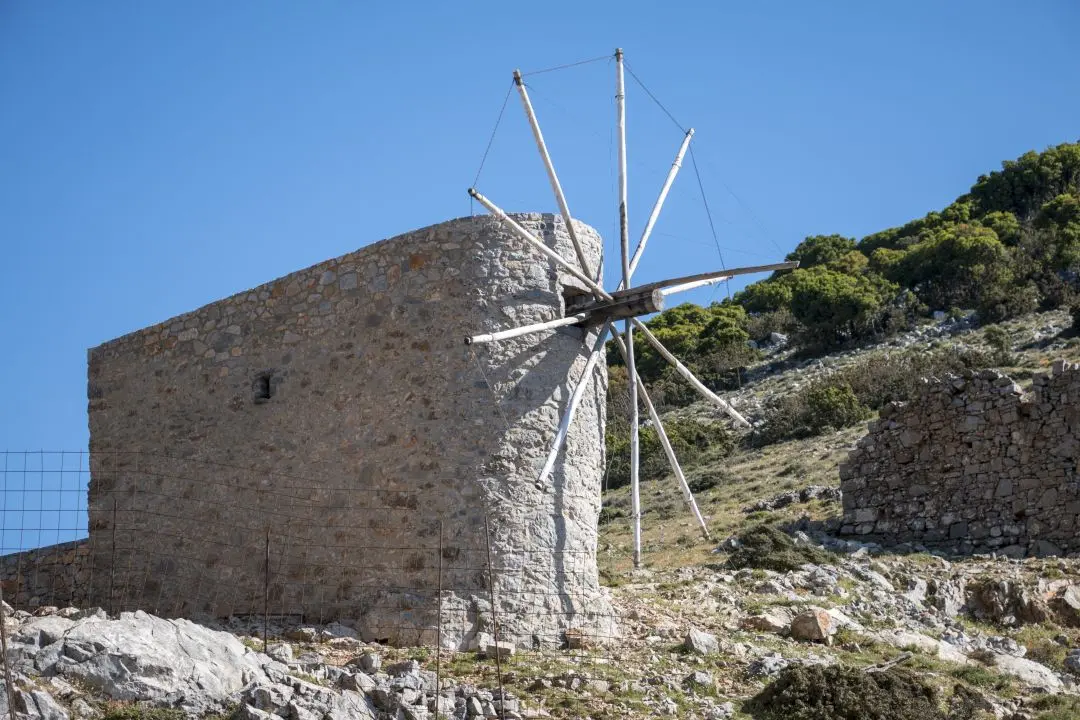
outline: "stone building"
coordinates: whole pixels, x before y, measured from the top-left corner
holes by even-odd
[[[1028,393],[1006,375],[989,370],[928,381],[922,393],[910,402],[887,405],[840,469],[844,511],[843,532],[868,535],[893,543],[910,542],[971,552],[999,551],[1013,556],[1080,553],[1080,399],[1080,367],[1057,361],[1051,374],[1037,374]]]
[[[565,297],[582,293],[577,283],[487,215],[459,219],[384,240],[89,350],[89,414],[92,464],[89,503],[91,598],[112,609],[142,608],[168,615],[270,613],[302,617],[307,623],[351,618],[366,637],[403,643],[432,642],[441,616],[444,646],[464,646],[476,631],[490,629],[492,596],[503,635],[520,642],[558,643],[568,627],[609,635],[612,612],[598,584],[595,558],[603,453],[606,370],[601,362],[551,478],[543,487],[536,482],[566,399],[584,367],[597,328],[572,327],[483,346],[465,346],[463,336],[550,319],[561,314]],[[575,257],[561,217],[530,214],[514,216],[565,257]],[[601,265],[602,241],[593,229],[580,224],[576,229],[593,267]]]

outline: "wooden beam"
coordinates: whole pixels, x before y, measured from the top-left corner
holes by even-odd
[[[614,293],[615,298],[625,292],[659,289],[702,281],[747,274],[797,269],[800,264],[796,261],[764,265],[725,269],[659,281],[631,288],[629,291],[623,290]]]
[[[641,293],[632,292],[623,294],[610,301],[597,301],[589,296],[583,296],[567,303],[566,313],[574,313],[587,312],[593,315],[592,322],[598,322],[603,319],[610,319],[614,320],[650,314],[662,311],[664,307],[664,293],[658,289]]]

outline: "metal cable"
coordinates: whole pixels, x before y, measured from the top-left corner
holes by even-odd
[[[624,59],[624,66],[631,76],[653,101],[684,134],[688,131],[659,100],[648,88],[633,71]]]
[[[522,73],[522,76],[536,75],[575,67],[613,58],[612,54],[606,55],[590,59],[543,69],[526,72]]]
[[[510,96],[514,88],[514,84],[512,81],[503,100],[497,119],[490,136],[471,187],[476,187],[485,164],[503,116]],[[470,215],[474,215],[474,201],[470,195]]]

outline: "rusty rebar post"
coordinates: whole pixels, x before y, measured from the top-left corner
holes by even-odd
[[[3,609],[3,593],[2,582],[0,582],[0,662],[3,666],[6,694],[10,720],[17,720],[16,715],[14,701],[14,691],[10,669],[8,662],[7,643],[6,613]]]
[[[115,582],[116,556],[116,540],[117,518],[117,501],[115,495],[113,499],[111,537],[111,551],[110,568],[109,591],[109,598],[110,614],[114,616],[116,615],[114,586]]]
[[[436,720],[440,717],[441,663],[442,610],[443,586],[442,566],[443,558],[443,522],[439,521],[439,540],[437,565],[438,571],[437,622],[436,657],[435,716]]]
[[[263,636],[263,649],[264,655],[267,651],[268,641],[268,623],[269,591],[270,561],[270,527],[267,527],[265,538],[264,580],[264,609]]]
[[[499,686],[500,696],[498,714],[499,720],[505,720],[505,693],[503,685],[503,677],[501,669],[501,650],[499,638],[499,628],[498,624],[494,577],[492,568],[489,517],[485,513],[485,536],[489,590],[491,604],[495,650],[496,668]]]

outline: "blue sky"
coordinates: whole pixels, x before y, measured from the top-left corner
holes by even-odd
[[[9,0],[0,5],[0,310],[4,339],[0,360],[0,448],[78,450],[87,447],[85,350],[95,344],[383,238],[470,212],[467,194],[515,66],[527,71],[609,54],[622,45],[630,66],[679,120],[697,129],[694,146],[727,265],[777,261],[807,234],[838,232],[856,237],[940,209],[1003,159],[1080,137],[1080,96],[1072,85],[1080,7],[1069,0],[916,2],[597,3],[97,2]],[[607,61],[527,78],[573,212],[614,241],[613,65]],[[641,282],[720,266],[690,164],[677,182],[637,277]],[[555,206],[517,99],[512,96],[478,187],[506,209],[551,211]],[[639,231],[682,134],[628,78],[631,234]]]

